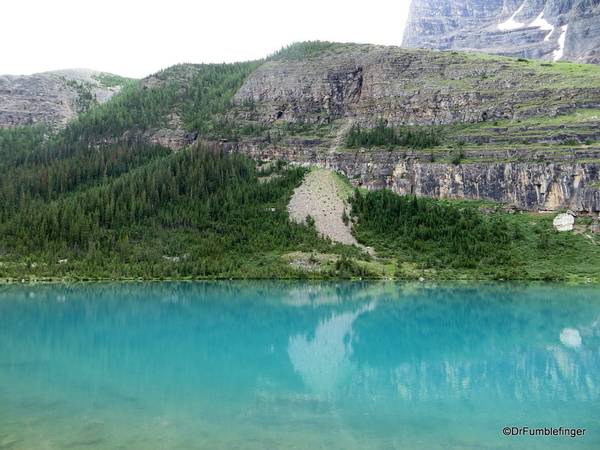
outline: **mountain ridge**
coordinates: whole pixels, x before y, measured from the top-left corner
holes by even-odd
[[[26,75],[0,75],[0,128],[22,125],[34,125],[38,123],[44,123],[51,128],[61,128],[74,119],[82,112],[86,111],[98,104],[105,103],[117,93],[131,80],[104,72],[96,71],[89,69],[66,69]]]

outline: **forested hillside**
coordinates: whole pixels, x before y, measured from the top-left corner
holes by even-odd
[[[252,115],[252,101],[242,105],[248,120],[234,120],[232,99],[249,74],[265,61],[230,64],[177,65],[129,86],[107,103],[91,108],[58,132],[41,125],[0,129],[0,280],[45,280],[247,278],[345,278],[349,277],[398,278],[579,279],[598,278],[600,263],[593,237],[555,234],[547,217],[510,216],[499,207],[478,209],[482,204],[458,203],[398,196],[388,191],[370,192],[356,191],[342,220],[353,221],[356,238],[378,251],[374,256],[350,245],[335,244],[319,235],[308,217],[303,225],[290,221],[286,208],[293,191],[301,182],[308,168],[223,152],[223,140],[235,141],[247,136],[264,145],[311,134],[332,135],[348,149],[378,148],[391,151],[397,147],[424,149],[439,146],[441,141],[434,128],[390,128],[382,121],[372,128],[352,126],[342,135],[337,127],[281,120],[274,124],[258,122]],[[179,129],[192,135],[186,147],[177,152],[149,141],[143,133],[152,129]],[[335,47],[328,43],[309,43],[288,48],[268,58],[276,61],[306,59]],[[307,257],[307,264],[290,264],[291,254]],[[564,257],[579,259],[577,264],[557,264]]]
[[[299,184],[305,170],[278,164],[257,168],[257,163],[241,155],[226,155],[214,147],[197,146],[178,153],[140,140],[137,133],[151,127],[165,126],[176,113],[191,131],[207,133],[224,127],[219,115],[225,111],[233,94],[247,75],[259,62],[237,64],[178,66],[156,74],[147,83],[130,87],[110,102],[93,109],[53,136],[43,125],[0,130],[0,279],[85,279],[191,277],[298,277],[281,258],[282,253],[299,249],[356,253],[353,249],[335,248],[309,227],[290,222],[285,207],[293,188]],[[128,132],[131,138],[112,141]],[[327,276],[339,276],[341,271],[334,269]],[[273,178],[268,182],[259,182],[259,176]]]
[[[357,189],[351,201],[355,232],[360,242],[375,248],[380,258],[389,258],[397,264],[393,275],[398,278],[413,278],[417,277],[440,278],[539,280],[580,280],[597,279],[600,274],[600,257],[594,237],[580,233],[592,222],[583,220],[577,234],[558,232],[553,228],[551,215],[538,213],[512,214],[492,202],[448,201],[417,197],[412,195],[400,196],[385,189],[361,194]]]
[[[61,277],[80,279],[142,278],[149,279],[161,278],[298,277],[281,259],[281,254],[295,250],[314,251],[336,251],[330,243],[318,237],[315,230],[289,221],[285,207],[292,190],[300,182],[305,170],[274,165],[263,171],[258,171],[254,162],[242,155],[226,155],[214,149],[189,150],[174,154],[163,149],[140,146],[115,148],[109,155],[98,153],[97,158],[83,162],[101,167],[100,173],[90,169],[71,192],[66,187],[63,194],[45,198],[36,192],[21,192],[23,200],[2,206],[2,277],[18,278],[24,273],[36,278]],[[111,160],[121,160],[132,168],[118,177],[122,165],[113,167]],[[278,174],[270,182],[259,183],[259,176]],[[49,183],[40,179],[40,189]],[[143,166],[140,161],[152,160]],[[329,276],[339,275],[334,270]]]

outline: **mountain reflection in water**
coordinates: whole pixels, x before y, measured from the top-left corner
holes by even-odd
[[[555,426],[589,428],[587,435],[568,441],[569,448],[600,448],[600,303],[596,287],[541,284],[332,282],[328,283],[276,282],[202,282],[194,283],[105,283],[74,285],[0,286],[0,441],[22,448],[77,448],[83,442],[96,442],[99,448],[277,448],[522,448],[543,449],[564,447],[565,440],[502,436],[503,426]]]
[[[353,312],[346,312],[338,314],[334,313],[329,318],[320,320],[310,340],[307,333],[295,335],[289,339],[288,352],[291,361],[296,372],[300,373],[304,381],[311,391],[325,394],[331,392],[349,375],[354,366],[350,359],[352,352],[352,345],[353,333],[352,326],[356,319],[363,313],[374,310],[376,303],[373,301],[367,305]]]

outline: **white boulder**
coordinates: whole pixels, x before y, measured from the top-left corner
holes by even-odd
[[[568,212],[559,214],[554,218],[553,223],[554,227],[559,231],[572,231],[574,224],[575,220],[574,215],[571,211],[566,211]]]
[[[577,329],[569,328],[564,328],[561,332],[559,337],[562,344],[567,347],[572,348],[579,348],[582,344],[582,340],[579,332]]]

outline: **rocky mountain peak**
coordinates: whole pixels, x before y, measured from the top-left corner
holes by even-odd
[[[98,104],[107,102],[114,94],[120,91],[127,79],[114,75],[88,69],[68,69],[29,75],[0,75],[0,128],[22,125],[32,125],[42,122],[52,127],[61,127],[77,116],[80,112],[85,111]]]
[[[595,0],[413,0],[402,44],[407,47],[418,47],[495,54],[550,61],[567,61],[600,64],[600,3]]]

